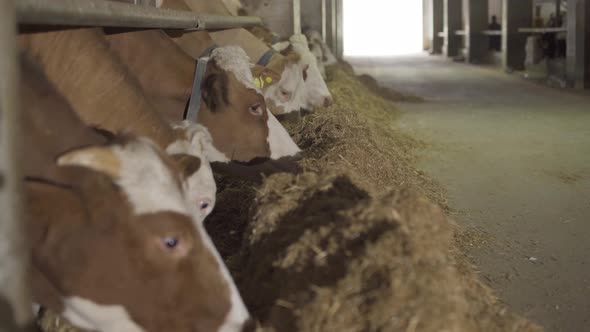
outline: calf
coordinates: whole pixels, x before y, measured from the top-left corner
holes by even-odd
[[[173,162],[146,139],[124,138],[111,141],[86,127],[74,113],[68,104],[36,69],[27,60],[23,60],[21,87],[21,115],[26,148],[33,150],[22,154],[23,173],[27,175],[24,208],[29,239],[32,246],[31,284],[35,301],[58,312],[75,326],[83,329],[114,332],[167,331],[193,332],[200,331],[242,331],[248,319],[248,313],[230,276],[201,223],[195,222],[181,183],[185,174],[176,169]],[[198,157],[184,156],[194,161],[188,170],[196,171]]]

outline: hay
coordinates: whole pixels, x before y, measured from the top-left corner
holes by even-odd
[[[346,176],[328,171],[320,173],[304,173],[299,175],[277,174],[267,179],[258,194],[252,218],[236,272],[236,280],[248,307],[259,321],[259,331],[537,331],[537,327],[530,322],[508,313],[495,299],[488,289],[479,283],[468,266],[458,264],[450,253],[453,228],[441,208],[411,190],[395,190],[373,197],[350,181]]]
[[[395,130],[396,111],[391,103],[377,96],[361,83],[345,63],[329,69],[330,89],[335,99],[334,106],[320,109],[304,117],[294,117],[285,123],[288,130],[305,152],[301,164],[305,172],[297,175],[277,174],[266,179],[260,188],[241,182],[235,188],[230,182],[221,190],[218,208],[208,219],[207,224],[215,242],[223,248],[231,271],[247,305],[258,322],[259,331],[539,331],[536,325],[507,311],[488,287],[481,283],[461,249],[484,239],[478,232],[462,229],[447,219],[445,213],[448,209],[442,188],[415,167],[414,150],[424,147],[422,143]],[[213,231],[213,223],[235,223],[240,230],[229,242],[227,232],[220,234]],[[229,216],[222,211],[239,202],[239,207]],[[224,193],[231,188],[231,194]]]

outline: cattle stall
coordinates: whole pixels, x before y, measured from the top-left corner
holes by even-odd
[[[203,15],[182,11],[154,8],[154,1],[134,1],[134,4],[99,0],[66,0],[54,1],[32,0],[8,0],[0,2],[0,94],[0,210],[2,214],[0,218],[0,331],[29,331],[32,327],[31,295],[28,286],[27,272],[29,261],[29,250],[22,220],[21,167],[18,163],[17,150],[25,148],[19,145],[20,138],[23,133],[19,132],[18,98],[19,74],[17,36],[19,29],[40,31],[70,27],[111,27],[131,29],[152,29],[156,28],[194,31],[258,26],[262,23],[259,17],[240,16]]]

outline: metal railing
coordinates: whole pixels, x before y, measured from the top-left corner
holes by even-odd
[[[259,17],[239,16],[224,16],[199,14],[191,12],[157,8],[139,5],[102,0],[18,0],[16,3],[17,19],[20,24],[52,25],[69,26],[91,26],[114,27],[143,28],[187,29],[198,30],[209,30],[256,26],[263,24]]]

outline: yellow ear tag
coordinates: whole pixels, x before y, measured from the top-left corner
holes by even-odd
[[[264,81],[259,78],[261,77],[258,77],[254,79],[254,83],[257,88],[262,89],[264,85]]]
[[[273,81],[272,77],[268,76],[265,78],[265,80],[267,84],[271,84]]]

